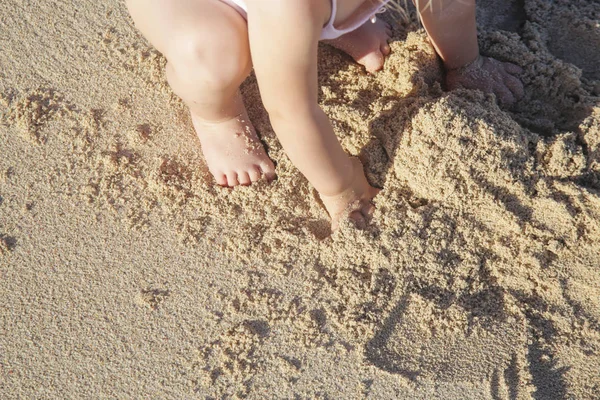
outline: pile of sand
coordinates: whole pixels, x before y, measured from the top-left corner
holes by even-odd
[[[345,149],[363,160],[371,183],[382,188],[371,226],[363,232],[345,224],[334,236],[315,192],[285,156],[269,124],[253,77],[242,86],[251,118],[277,164],[278,181],[233,189],[215,187],[206,169],[185,108],[166,85],[163,72],[165,61],[134,29],[122,3],[115,1],[62,4],[40,0],[25,5],[1,4],[0,57],[0,295],[3,300],[0,329],[0,390],[3,398],[63,397],[250,398],[596,399],[600,390],[600,227],[600,4],[583,0],[478,2],[482,53],[522,65],[526,96],[511,110],[500,110],[493,97],[470,91],[443,92],[441,68],[423,32],[399,27],[384,71],[371,77],[340,52],[324,46],[320,52],[320,101]]]

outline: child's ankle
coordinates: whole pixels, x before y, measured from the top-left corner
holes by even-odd
[[[207,117],[195,113],[191,111],[191,116],[195,121],[205,125],[216,125],[236,119],[240,120],[244,118],[244,113],[240,113],[236,114],[215,116],[212,118],[205,118]]]
[[[340,189],[330,192],[323,192],[319,191],[320,198],[331,199],[335,199],[348,197],[348,198],[353,196],[357,189],[357,187],[361,186],[359,181],[365,180],[362,163],[360,161],[357,157],[350,157],[352,169],[351,173],[347,179],[347,184],[342,185]]]

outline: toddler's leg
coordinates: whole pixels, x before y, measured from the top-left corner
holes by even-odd
[[[236,10],[218,0],[127,0],[128,7],[137,27],[168,60],[167,77],[174,92],[182,98],[190,110],[194,126],[201,142],[203,153],[208,165],[218,184],[232,186],[254,182],[263,174],[269,179],[274,176],[274,166],[266,154],[247,115],[238,87],[250,73],[251,62],[246,21]]]

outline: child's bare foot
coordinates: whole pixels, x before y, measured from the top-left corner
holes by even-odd
[[[391,26],[381,19],[377,19],[374,24],[369,20],[359,28],[336,39],[324,41],[327,43],[345,52],[355,59],[358,63],[364,66],[368,72],[372,73],[380,70],[383,66],[385,57],[391,52],[388,43],[392,33]]]
[[[502,62],[493,58],[479,56],[476,60],[461,68],[453,69],[447,71],[446,81],[448,89],[452,90],[457,88],[478,89],[486,93],[494,93],[499,103],[504,106],[510,106],[523,97],[524,93],[523,84],[518,76],[523,72],[522,68],[509,62]]]
[[[273,179],[275,175],[274,165],[267,155],[246,113],[240,115],[231,119],[219,122],[206,121],[192,114],[192,120],[201,143],[202,150],[210,171],[219,185],[225,186],[248,185],[258,180],[264,175],[267,180]]]
[[[359,228],[364,228],[375,208],[370,201],[378,194],[380,190],[370,186],[366,179],[361,162],[356,158],[352,158],[354,178],[350,186],[340,194],[328,196],[320,193],[320,197],[328,212],[331,218],[332,224],[332,230],[336,230],[340,222],[343,218],[347,217],[354,221]]]

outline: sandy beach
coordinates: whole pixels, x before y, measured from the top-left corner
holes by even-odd
[[[323,44],[320,49],[319,77],[320,101],[346,151],[361,158],[370,182],[381,189],[372,223],[362,232],[345,223],[334,235],[315,191],[286,157],[269,123],[253,75],[242,86],[249,113],[277,168],[277,181],[232,189],[215,186],[206,166],[186,108],[168,87],[164,74],[165,60],[136,30],[121,0],[95,1],[9,0],[0,4],[0,399],[236,399],[600,399],[600,3],[589,0],[478,0],[479,35],[482,54],[518,64],[524,69],[525,97],[509,110],[499,108],[493,96],[467,90],[444,92],[441,65],[418,23],[396,24],[391,52],[383,71],[371,76],[344,54]]]

